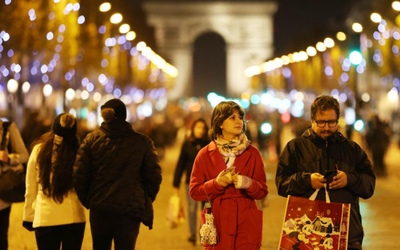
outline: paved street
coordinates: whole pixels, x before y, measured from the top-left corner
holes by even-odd
[[[364,250],[399,250],[400,242],[398,235],[400,231],[400,217],[399,208],[400,190],[398,186],[400,182],[400,163],[398,159],[400,152],[397,146],[393,144],[390,148],[386,160],[388,164],[389,177],[384,179],[378,179],[375,195],[371,199],[361,202],[361,206],[365,231]],[[137,250],[179,250],[202,249],[201,245],[193,246],[187,242],[188,232],[187,225],[185,224],[175,229],[170,229],[167,224],[166,219],[169,198],[172,194],[172,176],[179,152],[180,148],[179,140],[174,147],[167,149],[165,157],[162,161],[163,173],[163,181],[161,190],[155,203],[155,220],[153,230],[150,231],[142,225],[137,244]],[[276,164],[271,162],[267,162],[268,184],[270,192],[267,201],[267,206],[264,210],[263,244],[262,249],[277,249],[282,222],[285,204],[285,199],[278,196],[275,188],[274,179]],[[15,204],[12,208],[9,234],[10,244],[10,250],[36,249],[35,244],[34,234],[27,231],[22,227],[22,214],[23,204]],[[91,240],[89,223],[86,228],[86,232],[82,249],[91,249]],[[181,189],[181,197],[185,199],[184,189]]]

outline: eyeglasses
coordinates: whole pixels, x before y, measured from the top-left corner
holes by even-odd
[[[331,128],[335,127],[337,125],[338,121],[336,120],[315,120],[315,122],[317,126],[317,127],[322,128],[324,128],[327,122],[329,124],[327,125]]]

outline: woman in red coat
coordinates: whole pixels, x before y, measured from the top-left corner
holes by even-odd
[[[215,107],[212,113],[210,135],[211,142],[199,152],[195,160],[190,182],[190,195],[194,200],[211,202],[211,211],[214,217],[214,222],[217,232],[217,243],[212,245],[203,242],[204,249],[227,250],[255,250],[260,249],[262,240],[262,212],[256,206],[255,199],[262,199],[267,195],[266,176],[261,155],[257,149],[251,145],[245,134],[244,111],[238,104],[232,101],[222,102]],[[203,213],[208,212],[205,207]]]

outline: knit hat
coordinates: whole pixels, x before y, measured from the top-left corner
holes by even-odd
[[[75,138],[76,136],[77,128],[77,124],[76,119],[73,115],[64,113],[62,113],[56,117],[53,123],[52,129],[55,134],[64,138],[64,139],[71,140]]]
[[[127,113],[125,104],[120,100],[118,99],[112,99],[108,101],[103,105],[101,106],[101,110],[108,108],[110,108],[114,110],[114,116],[119,119],[124,120],[126,120]]]

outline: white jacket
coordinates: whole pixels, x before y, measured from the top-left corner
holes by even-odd
[[[27,167],[26,182],[25,204],[24,207],[23,220],[29,222],[33,222],[33,227],[35,228],[39,227],[63,225],[75,223],[81,223],[86,221],[84,208],[80,202],[75,191],[73,190],[68,193],[61,204],[57,203],[51,198],[47,197],[43,192],[41,184],[39,184],[39,167],[37,162],[37,158],[41,145],[39,144],[34,147],[30,156]]]

